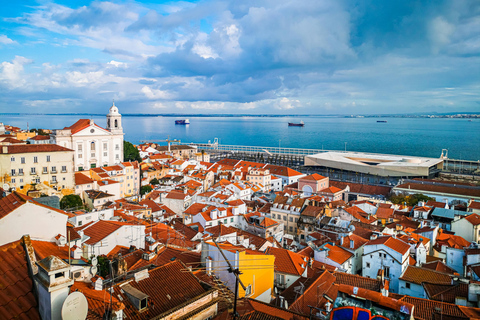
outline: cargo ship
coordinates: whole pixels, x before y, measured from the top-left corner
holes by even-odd
[[[190,124],[189,119],[184,119],[182,120],[175,120],[175,124],[178,125],[176,124],[181,125],[186,125]]]
[[[293,123],[289,122],[288,125],[289,126],[295,126],[302,127],[304,126],[304,122],[302,121],[299,122],[301,123]]]
[[[377,123],[387,123],[387,121],[385,120],[377,120]]]

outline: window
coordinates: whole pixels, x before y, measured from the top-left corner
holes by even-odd
[[[284,222],[285,221],[287,221],[287,216],[285,214],[283,217]]]
[[[407,282],[406,284],[406,288],[409,289],[410,289],[410,283]]]
[[[31,170],[31,174],[35,174],[36,172],[36,171],[35,167],[32,167]]]
[[[383,267],[384,271],[384,275],[386,278],[390,278],[390,267],[385,266]]]
[[[16,170],[15,169],[11,169],[11,176],[15,176],[16,174]]]
[[[81,159],[82,158],[82,154],[78,154],[78,158]]]
[[[62,171],[63,173],[67,172],[67,167],[66,166],[62,166]]]
[[[49,162],[50,162],[51,159],[49,155],[46,156],[46,161]]]
[[[292,222],[293,222],[293,217],[289,217],[289,221]]]
[[[15,157],[13,155],[11,158],[11,162],[15,162]]]
[[[83,167],[78,167],[78,171],[83,171]]]
[[[116,119],[115,118],[114,123],[115,128],[118,128],[118,120]]]
[[[224,224],[227,224],[228,223],[228,219],[224,219]]]
[[[289,228],[290,233],[291,232],[293,232],[293,227],[291,225]]]
[[[119,150],[119,145],[117,144],[116,143],[115,150]]]
[[[52,176],[52,182],[57,182],[56,176]]]
[[[11,181],[11,183],[15,183],[15,178],[12,178]]]
[[[92,167],[90,168],[96,168],[96,164],[94,163],[93,162],[90,166]]]
[[[104,151],[108,150],[107,147],[107,143],[103,143],[103,149]]]
[[[23,183],[23,179],[20,179],[20,183]]]
[[[24,164],[25,164],[25,157],[21,157],[21,163]]]
[[[34,156],[34,161],[32,162],[37,163],[38,163],[38,157],[36,156]]]
[[[91,144],[91,151],[95,151],[95,142],[92,141]]]
[[[272,218],[275,219],[276,215],[275,217],[275,214],[272,214]],[[480,234],[480,231],[479,232]]]
[[[52,166],[51,168],[51,172],[54,173],[56,173],[56,166]]]
[[[78,152],[82,152],[82,145],[80,144],[78,144],[77,148]]]
[[[298,218],[295,218],[295,222],[297,223],[298,222]]]
[[[103,154],[104,157],[107,157],[108,155],[107,151],[106,153],[105,151]]]
[[[370,263],[367,262],[366,265],[367,268],[370,268]]]
[[[115,159],[118,160],[119,160],[119,155],[117,153]]]
[[[42,173],[45,174],[49,173],[48,172],[48,167],[43,167]]]
[[[22,176],[24,174],[23,169],[24,168],[20,169],[19,170],[18,175]]]
[[[245,291],[245,297],[247,297],[251,295],[252,293],[252,286],[251,284],[249,285],[248,286]]]
[[[234,219],[235,218],[231,218],[230,222],[233,223]]]

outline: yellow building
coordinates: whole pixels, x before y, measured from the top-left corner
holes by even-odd
[[[17,144],[15,145],[6,145],[0,147],[0,182],[3,186],[8,185],[9,188],[16,190],[22,190],[27,186],[33,184],[45,184],[57,190],[68,189],[74,189],[73,150],[56,145],[50,144],[42,144],[38,145],[30,144]]]
[[[140,189],[140,168],[138,162],[124,162],[117,165],[93,168],[90,169],[90,177],[94,180],[98,181],[109,180],[111,179],[120,183],[120,198],[134,197],[138,196]]]
[[[228,242],[218,243],[226,258],[236,270],[238,268],[241,273],[239,277],[242,282],[246,287],[246,291],[239,284],[238,298],[246,297],[269,303],[274,293],[274,265],[275,257],[259,251],[248,249],[240,245],[233,245]],[[208,273],[215,274],[233,293],[235,288],[235,277],[232,273],[228,272],[228,265],[220,252],[213,242],[206,242],[205,247],[206,251],[203,251]]]

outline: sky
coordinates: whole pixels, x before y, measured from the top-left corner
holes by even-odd
[[[123,1],[22,1],[3,1],[0,13],[0,112],[49,113],[106,113],[114,100],[121,113],[248,114],[371,114],[480,112],[480,0],[428,1],[362,0],[289,0]]]

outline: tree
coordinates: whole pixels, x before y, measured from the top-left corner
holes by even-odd
[[[435,200],[434,198],[418,193],[419,194],[405,195],[407,196],[401,195],[393,195],[388,199],[394,204],[405,204],[409,206],[415,206],[421,201],[426,202],[430,200]]]
[[[81,200],[80,196],[73,194],[70,195],[67,195],[62,198],[60,202],[60,208],[65,210],[66,209],[71,209],[81,207],[83,206],[82,198]]]
[[[154,189],[149,185],[145,185],[147,186],[142,186],[140,190],[140,194],[143,195],[152,191]]]
[[[127,141],[124,141],[124,161],[136,161],[141,162],[142,160],[139,153],[138,149],[131,143]]]
[[[152,185],[159,185],[160,183],[158,179],[156,178],[152,178],[154,179],[151,179],[149,183]]]

